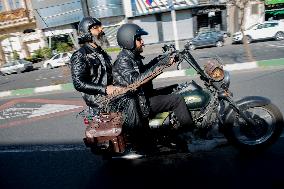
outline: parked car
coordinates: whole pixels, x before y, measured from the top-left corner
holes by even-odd
[[[0,71],[1,75],[3,75],[15,73],[21,73],[21,72],[33,70],[33,63],[22,59],[18,59],[20,60],[14,60],[9,62],[5,64],[0,67]]]
[[[200,47],[204,47],[213,46],[222,47],[224,44],[224,38],[223,34],[218,31],[207,31],[209,32],[204,32],[200,33],[190,41],[187,42],[186,45],[190,50],[193,50]]]
[[[65,53],[60,53],[55,55],[50,59],[44,62],[43,65],[44,68],[48,68],[51,69],[57,67],[64,66],[70,63],[70,59],[72,55],[72,54],[68,52],[63,52]]]
[[[247,38],[247,42],[250,43],[253,41],[267,39],[284,40],[284,22],[282,21],[278,21],[274,20],[276,21],[265,21],[267,22],[260,23],[253,25],[244,31],[244,34]],[[243,38],[243,34],[240,32],[235,32],[237,33],[233,34],[233,43],[237,43],[242,42]]]

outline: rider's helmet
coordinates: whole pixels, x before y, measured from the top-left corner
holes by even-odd
[[[142,35],[148,35],[148,32],[147,32],[137,25],[132,23],[126,23],[128,24],[123,24],[118,30],[117,35],[117,39],[118,45],[122,48],[132,50],[135,48],[135,42],[136,38]]]
[[[85,17],[79,22],[78,29],[79,35],[79,39],[80,43],[88,42],[92,39],[90,39],[92,35],[91,35],[90,31],[91,27],[98,25],[102,25],[101,21],[96,18],[92,17]]]

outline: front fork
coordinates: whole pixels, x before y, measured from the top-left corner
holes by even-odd
[[[228,96],[224,99],[229,103],[229,106],[231,106],[235,112],[239,114],[241,118],[243,118],[248,124],[249,125],[254,126],[255,124],[254,120],[245,113],[245,111],[244,111],[240,108],[236,102],[234,102],[230,96]]]

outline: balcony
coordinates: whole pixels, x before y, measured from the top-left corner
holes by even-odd
[[[33,16],[29,10],[22,8],[14,10],[3,12],[0,13],[0,29],[9,28],[9,27],[13,27],[26,24],[33,22],[35,22],[35,20]]]

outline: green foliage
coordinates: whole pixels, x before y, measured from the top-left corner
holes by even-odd
[[[58,52],[67,52],[72,50],[73,48],[73,44],[71,38],[67,35],[62,35],[60,36],[53,36],[51,42],[51,48],[52,50],[56,50]]]
[[[42,48],[40,48],[34,51],[33,55],[25,58],[25,60],[30,61],[34,63],[39,62],[39,61],[48,59],[52,57],[52,50],[50,48],[46,47]]]
[[[119,52],[121,49],[118,47],[112,47],[105,49],[107,52]]]
[[[17,51],[15,50],[13,50],[12,55],[13,53],[13,58],[14,60],[18,60],[20,57]]]
[[[58,52],[67,52],[72,50],[72,48],[68,43],[64,42],[59,42],[58,44],[57,42],[56,49]]]
[[[43,47],[41,50],[42,56],[45,58],[43,59],[48,59],[52,57],[52,50],[51,49],[47,47]]]

